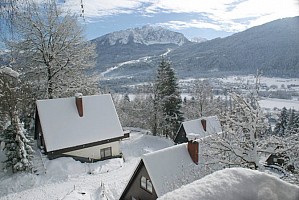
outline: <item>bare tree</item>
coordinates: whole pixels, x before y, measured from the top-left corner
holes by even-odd
[[[212,163],[221,164],[226,167],[235,166],[239,166],[256,169],[261,168],[260,161],[261,154],[267,152],[264,141],[262,137],[267,128],[264,118],[257,100],[252,98],[246,98],[240,95],[234,93],[231,94],[235,104],[235,107],[230,115],[226,117],[226,121],[223,127],[223,134],[213,136],[203,141],[203,142],[210,151],[206,151],[207,156],[209,156],[211,160],[208,162]]]
[[[38,89],[43,93],[38,95],[44,98],[51,98],[65,96],[71,91],[81,90],[88,90],[89,87],[94,90],[97,86],[94,79],[87,79],[86,74],[86,70],[92,68],[95,63],[95,47],[85,40],[83,36],[83,31],[77,20],[77,16],[64,12],[58,8],[55,1],[46,1],[41,3],[30,2],[28,5],[23,7],[23,12],[20,12],[14,19],[14,25],[17,31],[20,40],[16,41],[9,41],[8,45],[12,48],[16,62],[20,62],[27,66],[24,70],[28,76],[39,88]]]
[[[210,85],[208,81],[204,81],[196,80],[193,85],[193,88],[192,93],[196,102],[197,102],[198,106],[198,113],[199,117],[205,116],[205,113],[208,112],[209,107],[209,103],[213,100],[212,86]]]

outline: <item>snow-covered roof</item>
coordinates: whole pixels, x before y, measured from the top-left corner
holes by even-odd
[[[75,101],[75,97],[43,100],[39,100],[36,102],[39,116],[42,128],[47,151],[53,151],[75,146],[123,136],[123,131],[112,100],[111,95],[107,94],[105,95],[83,96],[83,117],[80,117],[78,113]]]
[[[208,117],[204,117],[197,119],[184,122],[183,123],[184,128],[188,139],[190,140],[199,139],[212,134],[218,134],[222,132],[222,130],[220,122],[217,116],[210,116]],[[206,131],[204,131],[201,121],[202,120],[206,120]]]
[[[214,200],[237,200],[244,199],[257,200],[274,199],[295,200],[299,199],[299,187],[295,185],[290,184],[279,179],[278,178],[259,171],[241,168],[231,168],[218,171],[205,177],[164,195],[158,199],[165,200],[170,200],[174,199],[179,200],[191,200],[195,199]]]
[[[154,152],[143,155],[142,159],[151,179],[152,182],[158,197],[162,196],[168,192],[178,188],[185,184],[187,184],[195,180],[199,174],[198,170],[198,166],[192,160],[188,152],[187,145],[186,143],[177,145]]]

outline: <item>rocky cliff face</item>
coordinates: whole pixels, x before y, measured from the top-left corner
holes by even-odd
[[[126,29],[128,30],[119,31],[107,34],[96,39],[94,40],[98,43],[102,45],[128,44],[132,43],[148,45],[157,44],[173,44],[181,46],[182,45],[189,42],[188,40],[183,34],[175,32],[156,26],[151,26],[147,25],[140,28]]]

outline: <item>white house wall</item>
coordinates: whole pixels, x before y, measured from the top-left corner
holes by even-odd
[[[100,154],[100,150],[106,148],[111,147],[112,151],[112,156],[116,156],[120,155],[119,141],[117,141],[115,142],[109,143],[101,145],[91,147],[64,153],[66,155],[82,157],[86,158],[95,159],[102,159]]]

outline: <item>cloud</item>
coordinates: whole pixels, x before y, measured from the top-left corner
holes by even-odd
[[[135,12],[145,3],[149,1],[147,0],[97,0],[84,0],[82,1],[84,12],[85,17],[90,18],[99,18],[107,16],[122,14],[130,14]],[[81,4],[80,0],[65,0],[65,1],[62,5],[63,8],[71,11],[78,14],[81,14],[82,9],[81,8]]]
[[[190,27],[199,28],[209,28],[217,30],[221,30],[231,32],[236,32],[280,18],[291,17],[299,15],[299,9],[298,0],[214,0],[210,1],[204,0],[83,0],[84,16],[93,20],[100,19],[106,16],[110,16],[122,14],[137,14],[141,16],[155,17],[156,14],[167,13],[183,13],[188,14],[192,13],[193,18],[185,21],[182,21],[174,19],[160,24],[161,25],[171,27],[174,29],[181,29]],[[80,14],[81,10],[81,4],[79,0],[65,0],[63,7],[71,10],[76,13]],[[197,13],[199,17],[194,17]]]
[[[221,30],[221,26],[220,26],[216,24],[206,22],[198,20],[192,20],[188,22],[184,21],[171,21],[163,23],[157,23],[156,25],[165,27],[178,30],[189,28],[205,28],[217,30]]]
[[[221,31],[230,32],[232,33],[237,32],[241,30],[245,30],[247,27],[247,26],[242,24],[229,21],[220,23],[214,22],[210,22],[202,20],[198,20],[192,19],[194,20],[186,21],[170,21],[163,23],[158,23],[155,25],[161,26],[172,29],[179,30],[185,29],[188,28],[209,29],[213,29],[217,31]]]

